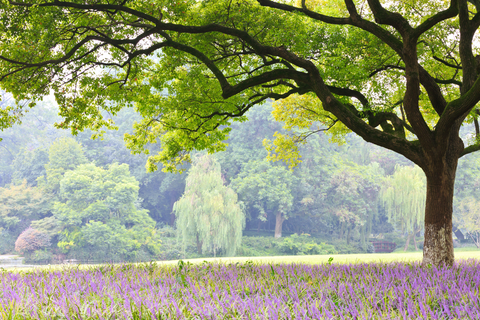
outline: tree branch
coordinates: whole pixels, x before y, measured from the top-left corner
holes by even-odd
[[[430,17],[414,29],[415,35],[417,38],[424,33],[433,27],[437,24],[447,19],[455,17],[458,13],[457,0],[451,0],[449,8],[443,11],[437,13],[431,17]]]
[[[274,1],[266,0],[256,0],[260,5],[277,9],[284,11],[291,12],[300,12],[308,16],[313,19],[324,22],[330,24],[341,25],[350,24],[350,18],[339,18],[323,15],[307,9],[305,5],[305,1],[302,1],[302,8],[297,7],[281,3],[278,3]]]

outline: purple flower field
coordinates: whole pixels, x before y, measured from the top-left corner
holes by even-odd
[[[129,264],[104,266],[89,269],[69,268],[59,271],[49,270],[25,272],[4,272],[0,274],[0,319],[267,319],[480,319],[480,263],[474,260],[458,263],[452,268],[422,267],[418,264],[381,264],[263,265],[251,263],[241,264],[180,264],[176,266],[164,266],[151,263],[136,265]]]

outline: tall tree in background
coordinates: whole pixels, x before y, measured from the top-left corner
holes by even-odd
[[[424,177],[420,168],[407,166],[397,166],[394,174],[386,179],[384,188],[381,193],[382,201],[386,208],[387,216],[392,225],[396,224],[402,231],[407,233],[407,240],[405,246],[404,251],[408,250],[409,240],[413,237],[415,248],[418,250],[415,235],[422,229],[424,222],[425,192],[425,186]]]
[[[238,192],[242,201],[254,212],[258,214],[257,218],[261,221],[265,222],[269,213],[275,217],[275,230],[274,237],[279,239],[282,235],[282,227],[284,222],[291,214],[294,197],[292,190],[296,180],[292,172],[282,166],[274,166],[269,162],[264,160],[262,161],[252,161],[246,164],[245,168],[231,184],[232,188]]]
[[[480,139],[466,143],[459,137],[459,129],[466,120],[477,123],[476,107],[480,99],[480,58],[473,42],[480,23],[480,4],[479,0],[421,1],[416,2],[367,0],[322,1],[222,0],[214,1],[178,0],[128,1],[118,0],[87,3],[82,0],[62,1],[1,2],[0,11],[0,83],[20,101],[39,98],[54,91],[64,120],[57,127],[70,129],[75,133],[87,127],[98,129],[112,124],[102,116],[101,109],[114,113],[124,106],[134,103],[143,120],[136,125],[136,133],[127,137],[129,147],[138,153],[146,150],[150,143],[161,141],[161,153],[151,156],[148,165],[154,171],[157,162],[163,162],[166,170],[174,170],[179,163],[189,159],[189,152],[196,149],[212,152],[223,150],[231,119],[245,120],[244,114],[249,108],[270,98],[286,100],[278,106],[277,118],[290,126],[304,129],[298,135],[280,136],[277,145],[295,151],[295,143],[304,140],[309,134],[330,128],[335,133],[355,132],[365,140],[400,153],[421,167],[427,177],[425,221],[424,263],[453,264],[452,203],[457,162],[461,156],[480,149]],[[18,106],[2,114],[2,127],[18,118],[23,108]],[[295,161],[296,153],[289,152],[289,157]],[[318,128],[316,120],[324,124]]]
[[[237,199],[237,194],[231,189],[225,186],[220,171],[220,166],[212,156],[205,155],[197,158],[188,173],[184,194],[174,205],[174,211],[177,218],[176,222],[179,235],[185,246],[188,240],[193,239],[197,244],[197,249],[199,254],[207,250],[213,250],[215,257],[217,250],[224,249],[227,256],[234,256],[241,243],[242,231],[245,225],[245,215],[241,206]]]

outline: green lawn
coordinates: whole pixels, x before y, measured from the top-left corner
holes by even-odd
[[[316,264],[329,262],[328,261],[331,256],[333,259],[332,263],[340,263],[344,264],[370,262],[391,262],[398,261],[403,262],[418,261],[422,261],[423,251],[418,251],[416,252],[404,252],[388,253],[366,254],[348,254],[326,255],[289,256],[255,257],[216,258],[185,259],[184,261],[188,261],[192,263],[201,263],[205,261],[211,262],[230,263],[253,261],[257,263],[299,263]],[[455,250],[455,259],[480,259],[480,250],[473,248],[460,248]],[[162,263],[177,263],[177,261],[168,261]]]

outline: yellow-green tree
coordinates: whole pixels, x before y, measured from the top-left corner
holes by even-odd
[[[212,250],[215,257],[218,250],[223,249],[227,256],[234,256],[241,243],[242,231],[245,226],[245,215],[242,208],[242,204],[238,202],[237,195],[233,190],[225,186],[220,171],[220,166],[212,156],[205,155],[195,158],[194,164],[188,172],[186,183],[185,192],[179,200],[174,204],[174,211],[177,218],[176,223],[179,236],[182,240],[185,248],[188,241],[192,240],[196,241],[198,254]]]
[[[381,198],[386,210],[387,216],[390,223],[397,226],[402,232],[407,233],[407,238],[404,250],[406,251],[408,247],[410,239],[413,237],[415,248],[418,250],[415,235],[422,229],[424,222],[424,211],[426,198],[425,195],[425,178],[423,173],[419,167],[401,166],[397,165],[393,175],[385,179],[385,183],[381,193]]]

